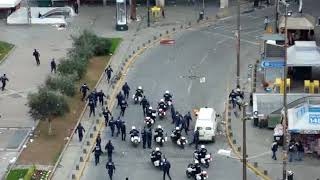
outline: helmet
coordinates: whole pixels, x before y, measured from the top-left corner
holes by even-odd
[[[236,91],[239,92],[241,91],[240,88],[237,88]]]
[[[138,89],[142,90],[142,88],[143,87],[139,86]]]
[[[149,118],[151,117],[146,117],[147,120],[151,119]]]
[[[183,140],[187,139],[185,137],[181,137],[182,141]]]
[[[132,130],[136,129],[135,126],[132,126]]]
[[[149,110],[152,110],[152,107],[150,105]]]
[[[195,160],[195,164],[199,164],[199,161],[197,160]]]
[[[156,146],[155,151],[160,151],[160,149],[161,148],[157,147]]]
[[[205,148],[205,145],[201,145],[200,148],[203,149]]]
[[[160,99],[160,102],[164,102],[164,99]]]
[[[162,128],[161,125],[158,125],[158,128],[161,129]]]
[[[206,171],[202,171],[201,174],[207,176],[207,172]]]
[[[164,92],[167,94],[171,93],[167,90]]]
[[[180,128],[178,127],[176,127],[175,130],[180,130]]]

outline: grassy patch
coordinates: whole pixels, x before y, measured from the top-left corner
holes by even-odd
[[[52,120],[52,125],[53,135],[49,136],[47,131],[48,131],[48,121],[40,121],[35,131],[35,133],[38,137],[34,139],[34,142],[28,144],[26,149],[22,152],[18,160],[18,164],[36,164],[51,165],[55,164],[57,158],[60,154],[66,142],[65,137],[69,137],[85,105],[85,103],[81,101],[81,94],[77,89],[76,95],[68,99],[69,106],[70,112],[61,117]],[[111,57],[102,56],[100,57],[95,57],[90,59],[88,65],[87,71],[85,75],[81,80],[76,83],[76,88],[80,88],[82,83],[86,82],[90,89],[93,89],[100,77],[100,76],[108,62]]]
[[[1,41],[0,42],[0,63],[3,59],[9,52],[14,46],[11,44]]]
[[[110,38],[111,42],[110,53],[114,54],[117,48],[121,42],[123,40],[120,38]]]
[[[6,179],[7,180],[19,180],[19,178],[23,178],[26,174],[28,171],[28,169],[15,169],[11,170]]]

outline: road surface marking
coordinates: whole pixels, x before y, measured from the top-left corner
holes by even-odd
[[[188,91],[188,95],[190,95],[191,90],[193,82],[194,81],[190,80],[190,83],[189,83],[187,91]]]
[[[230,39],[235,39],[235,36],[226,35],[221,33],[212,32],[208,31],[203,31],[209,34],[217,35],[220,36]],[[260,44],[256,42],[243,39],[242,39],[239,41],[244,42],[254,45],[258,45]]]

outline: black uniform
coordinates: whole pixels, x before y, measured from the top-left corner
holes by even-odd
[[[105,149],[106,150],[107,150],[108,157],[111,162],[112,159],[112,155],[114,148],[114,147],[111,142],[109,139],[109,142],[106,144]]]
[[[165,93],[163,96],[166,102],[171,101],[172,97],[172,95],[168,93]]]
[[[111,75],[113,71],[113,70],[109,65],[105,70],[106,76],[107,74],[107,79],[108,83],[110,83]]]
[[[54,59],[53,58],[50,64],[51,66],[51,74],[52,72],[56,73],[56,63]]]
[[[129,133],[131,138],[137,136],[139,136],[139,131],[136,129],[132,129]]]
[[[199,139],[199,130],[198,129],[194,132],[193,139],[193,140],[190,144],[190,145],[194,143],[195,145],[195,149],[198,149]]]
[[[118,101],[117,106],[118,107],[119,107],[122,101],[123,99],[124,101],[124,97],[121,92],[119,92],[116,97],[117,99],[117,103]]]
[[[142,136],[143,145],[143,149],[147,148],[146,147],[147,135],[146,128],[144,128],[141,134]]]
[[[146,131],[148,148],[151,149],[152,139],[152,129],[151,128],[147,128]]]
[[[184,117],[186,127],[189,131],[190,122],[192,121],[191,113],[189,111]]]
[[[117,128],[117,135],[116,133],[117,137],[120,133],[121,131],[122,122],[123,123],[121,119],[120,120],[120,116],[116,121],[115,124]]]
[[[125,98],[128,99],[130,90],[130,88],[127,83],[125,83],[122,88]]]
[[[90,110],[89,116],[90,118],[92,113],[94,117],[95,115],[95,105],[93,100],[89,100],[89,103],[88,103]]]
[[[98,100],[102,107],[104,104],[104,97],[106,97],[106,96],[102,90],[100,92],[96,92],[98,93],[96,94],[98,98]]]
[[[114,134],[116,123],[113,118],[112,116],[109,122],[109,126],[111,131],[112,138],[114,135]]]
[[[101,137],[99,133],[96,139],[96,146],[97,144],[100,148],[101,150]]]
[[[34,50],[33,55],[35,58],[37,65],[40,65],[40,61],[39,56],[40,58],[40,54],[35,48]]]
[[[144,96],[140,103],[140,105],[142,105],[144,117],[146,114],[146,109],[148,104],[149,104],[145,96]]]
[[[100,155],[103,153],[100,146],[96,145],[96,146],[93,150],[92,152],[94,152],[95,158],[95,165],[97,165],[99,163]]]
[[[120,116],[124,116],[126,108],[128,105],[126,101],[124,100],[122,100],[120,106],[121,109]]]
[[[123,122],[121,126],[121,137],[122,141],[125,141],[126,135],[126,124]]]
[[[4,74],[1,78],[0,76],[0,80],[2,83],[2,88],[1,86],[2,91],[4,91],[6,84],[7,80],[8,82],[9,80],[6,76],[6,74]]]
[[[108,171],[108,173],[110,180],[112,180],[113,173],[114,173],[116,168],[115,167],[114,163],[111,161],[110,161],[106,164],[106,168]]]
[[[78,8],[79,6],[76,0],[73,4],[74,10],[77,15],[78,13]]]
[[[155,131],[156,134],[157,132],[157,135],[154,135],[154,141],[156,141],[156,138],[159,137],[163,137],[163,132],[164,132],[162,128],[156,128]]]
[[[75,133],[78,133],[79,141],[81,142],[83,138],[83,132],[85,132],[85,130],[81,124],[82,123],[79,123],[76,129]]]
[[[111,112],[107,109],[105,110],[103,110],[102,114],[103,114],[105,121],[105,126],[109,125],[108,124],[109,119],[109,115],[112,116]]]
[[[165,102],[159,102],[158,104],[158,108],[160,108],[164,110],[164,111],[168,110],[166,108],[166,106]]]
[[[90,90],[86,84],[84,84],[80,87],[80,91],[82,94],[83,95],[81,100],[83,101],[85,98],[88,90]]]
[[[169,178],[171,180],[170,171],[171,165],[169,161],[167,160],[166,159],[164,163],[163,161],[163,180],[165,180],[165,177],[166,173]]]

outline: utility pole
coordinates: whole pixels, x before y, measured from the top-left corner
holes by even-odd
[[[150,0],[147,0],[147,26],[150,27]]]
[[[277,33],[278,31],[278,22],[279,16],[278,12],[279,6],[279,0],[275,0],[275,4],[276,2],[275,7],[275,17],[274,32]]]
[[[204,17],[204,11],[205,13],[204,9],[205,11],[205,5],[204,0],[202,2],[202,7],[203,15]]]
[[[284,131],[283,134],[283,174],[282,179],[285,180],[287,179],[287,158],[288,154],[287,149],[287,145],[289,136],[288,132],[287,123],[288,114],[287,101],[287,59],[288,37],[287,24],[288,12],[288,5],[289,4],[285,3],[286,8],[285,9],[285,42],[284,49],[285,53],[284,58],[284,91],[283,100],[284,114],[282,122]]]
[[[243,129],[243,152],[242,157],[243,155],[242,159],[243,163],[243,180],[247,180],[247,173],[246,169],[247,161],[246,144],[246,119],[247,121],[246,113],[246,109],[247,103],[243,103],[242,108],[243,106],[243,115],[242,119],[243,123],[242,121]]]
[[[237,39],[237,68],[236,72],[237,78],[236,76],[237,80],[237,88],[240,84],[240,0],[237,0],[237,35],[236,33]]]

